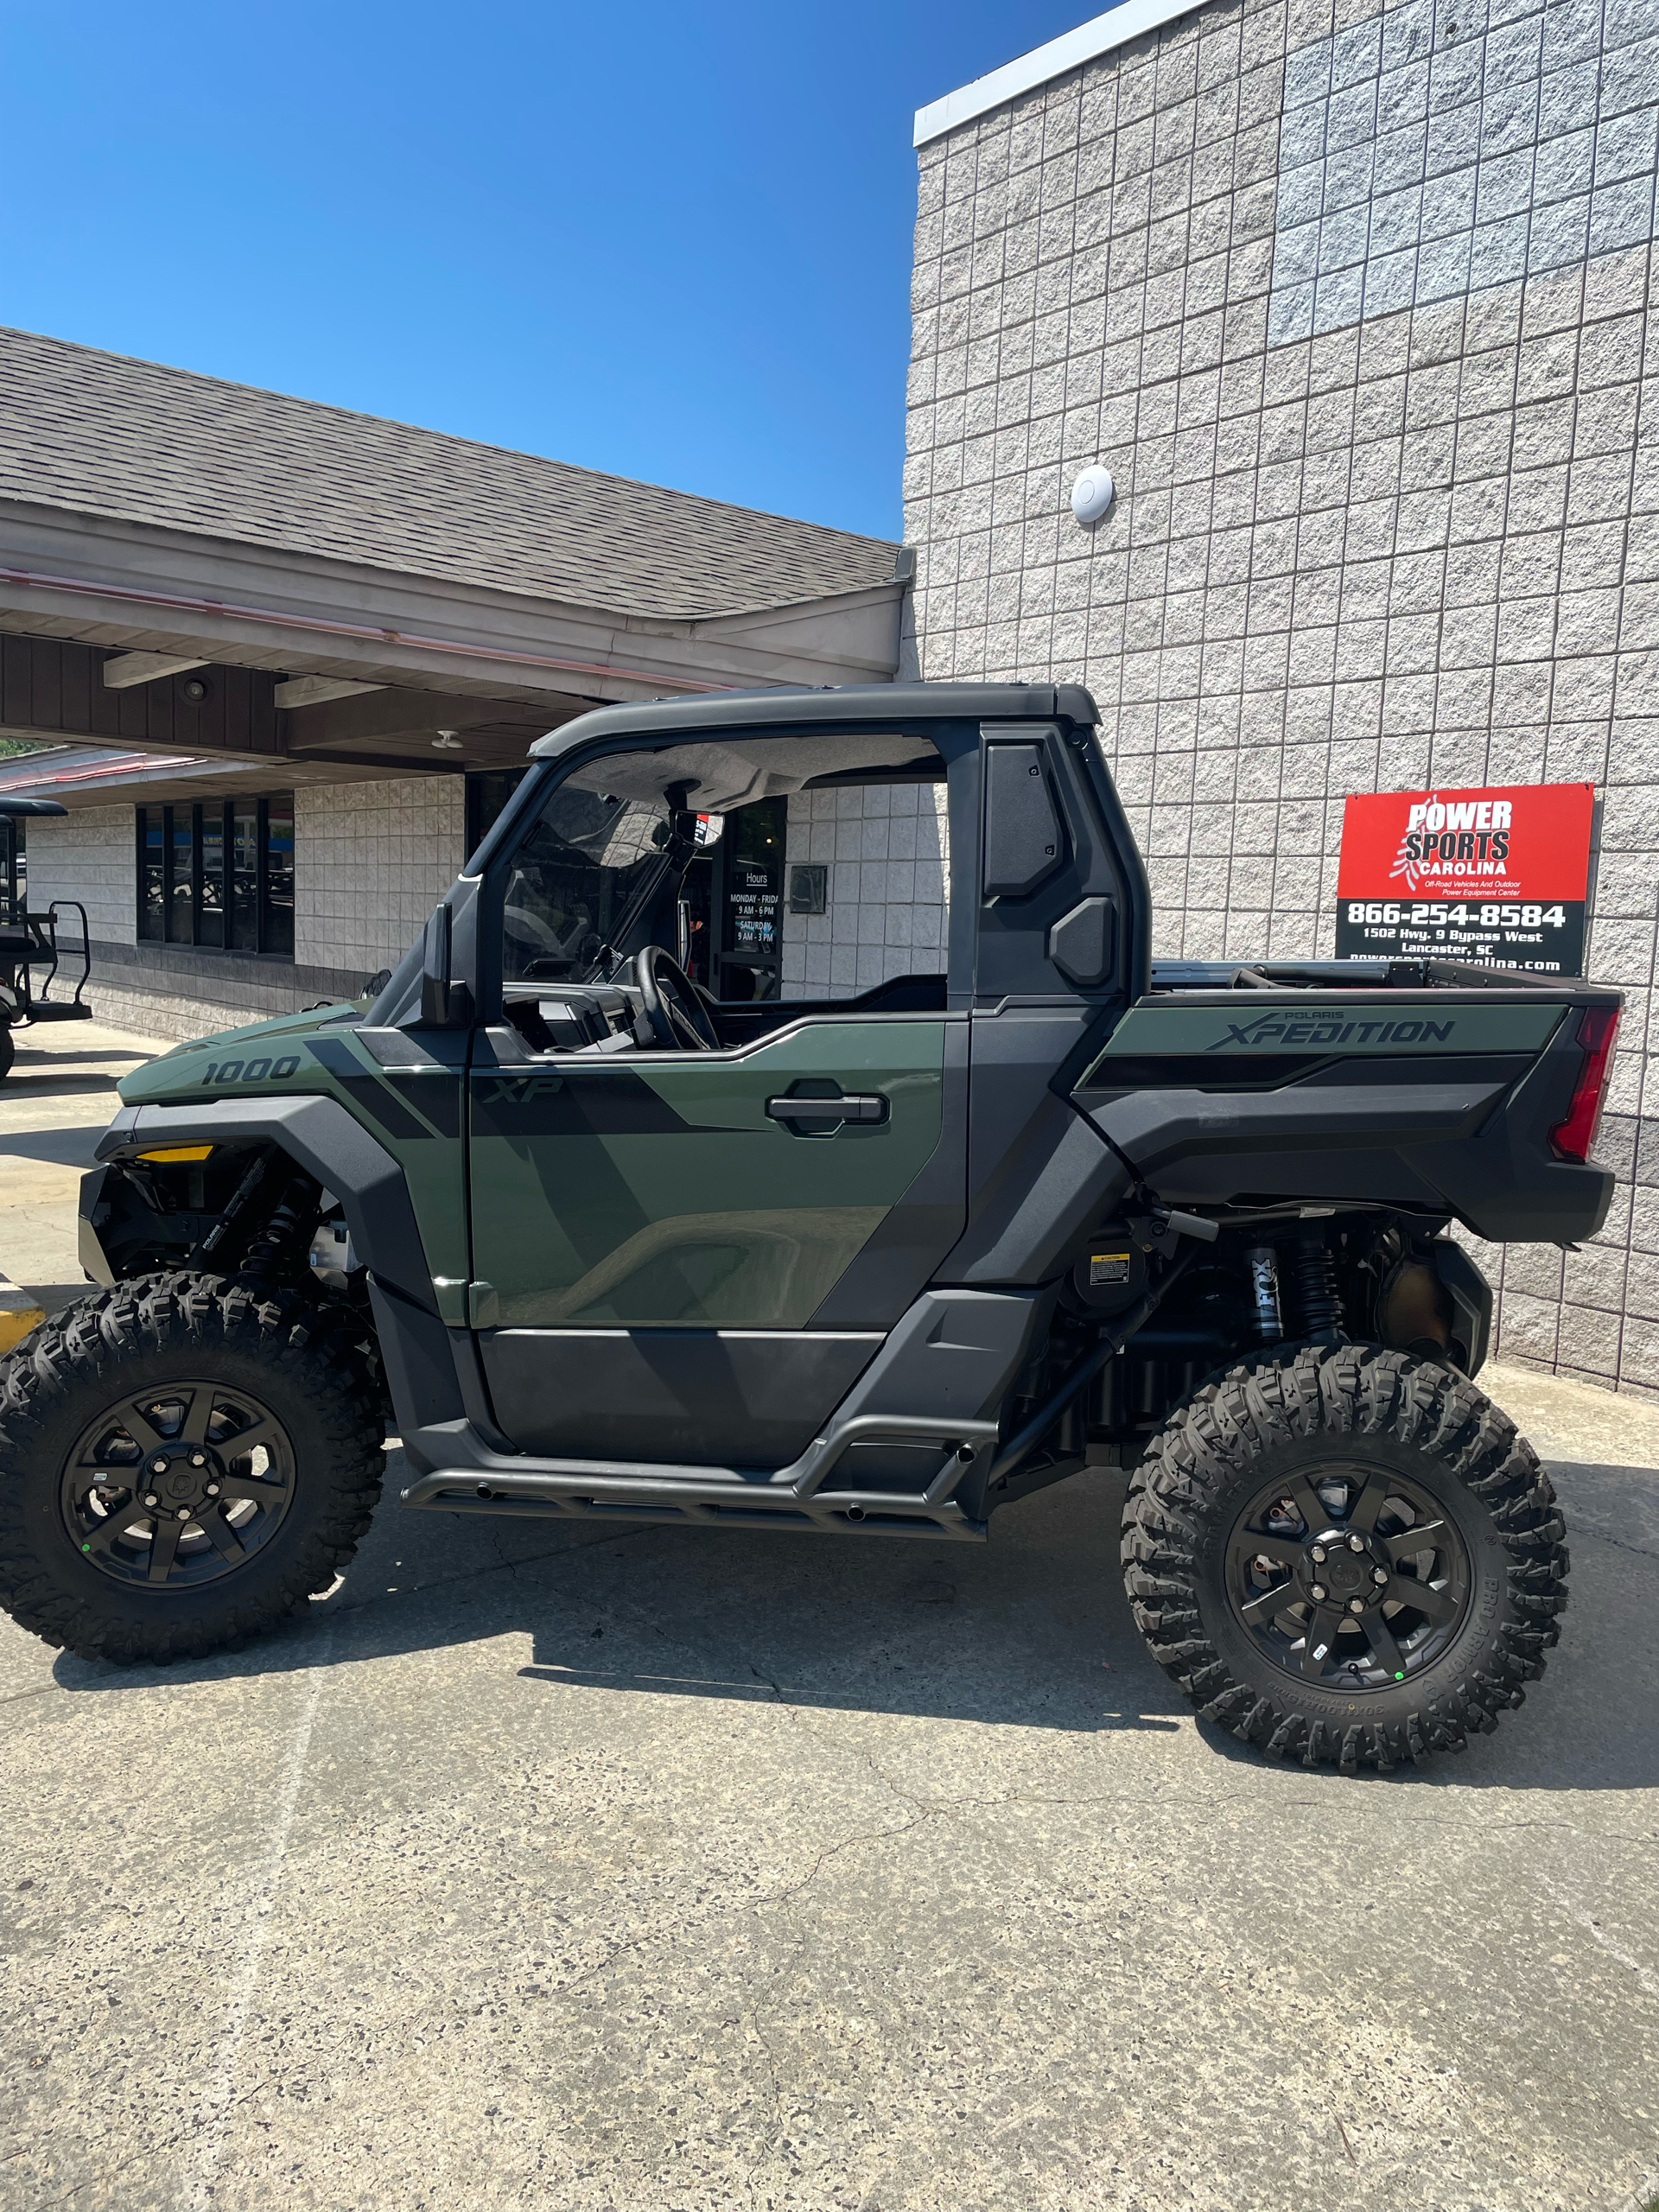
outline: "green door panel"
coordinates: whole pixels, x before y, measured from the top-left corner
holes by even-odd
[[[805,1022],[732,1058],[696,1054],[559,1059],[537,1068],[475,1068],[472,1080],[471,1154],[474,1277],[494,1287],[493,1318],[502,1325],[803,1326],[936,1149],[942,1135],[944,1021],[891,1020]],[[766,1102],[799,1084],[881,1094],[889,1102],[887,1121],[803,1134],[765,1114]]]

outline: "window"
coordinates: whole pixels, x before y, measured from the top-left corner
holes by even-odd
[[[291,792],[137,809],[137,935],[140,941],[226,950],[291,958],[294,951],[294,810]]]
[[[505,873],[501,972],[506,985],[611,980],[645,943],[672,950],[692,982],[721,1005],[850,1001],[883,991],[882,1007],[944,1005],[949,959],[949,808],[944,764],[928,741],[900,733],[774,737],[734,731],[708,743],[607,756],[575,769],[525,823]]]
[[[466,849],[469,857],[475,853],[529,771],[527,766],[510,769],[474,772],[466,776]]]
[[[666,872],[667,805],[660,801],[626,799],[580,790],[567,783],[554,791],[514,855],[505,896],[503,970],[505,979],[592,980],[646,940],[632,927],[640,918],[641,901]]]
[[[759,800],[730,813],[716,856],[717,899],[722,913],[715,995],[722,1000],[742,1001],[778,998],[779,995],[779,938],[788,818],[788,799],[779,797]]]
[[[21,916],[26,906],[26,856],[24,821],[20,817],[0,815],[0,922],[10,921]]]

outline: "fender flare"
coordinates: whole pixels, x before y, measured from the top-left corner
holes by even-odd
[[[463,1409],[450,1333],[438,1313],[431,1274],[404,1171],[393,1156],[335,1099],[309,1096],[193,1105],[143,1105],[121,1109],[95,1149],[97,1161],[105,1164],[124,1154],[167,1144],[262,1141],[274,1144],[340,1199],[354,1249],[365,1266],[387,1376],[399,1422],[410,1428],[458,1416]]]

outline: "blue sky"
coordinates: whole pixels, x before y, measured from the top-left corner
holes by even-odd
[[[916,107],[1099,11],[1086,0],[790,0],[780,5],[537,5],[507,0],[441,10],[417,0],[238,0],[236,5],[82,3],[7,10],[0,60],[10,92],[0,223],[0,321],[863,531],[898,535]]]

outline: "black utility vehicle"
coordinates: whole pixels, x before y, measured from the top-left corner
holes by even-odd
[[[977,1541],[999,1506],[1094,1465],[1131,1469],[1122,1544],[1128,1598],[1154,1655],[1208,1718],[1273,1752],[1354,1769],[1458,1747],[1522,1700],[1556,1637],[1567,1560],[1551,1491],[1531,1450],[1473,1383],[1487,1350],[1491,1294],[1452,1227],[1489,1239],[1572,1243],[1601,1225],[1612,1179],[1589,1159],[1620,1001],[1580,982],[1443,963],[1152,963],[1147,882],[1078,688],[980,684],[770,692],[597,709],[537,743],[529,774],[410,955],[372,998],[184,1045],[130,1077],[83,1195],[84,1263],[105,1288],[40,1331],[8,1363],[1,1405],[0,1593],[17,1619],[52,1642],[122,1660],[197,1654],[266,1629],[348,1560],[377,1498],[387,1425],[402,1437],[412,1509]]]
[[[0,1081],[10,1072],[16,1057],[12,1030],[37,1024],[91,1018],[92,1010],[82,997],[91,970],[90,941],[86,908],[75,900],[54,900],[43,911],[30,911],[22,891],[26,880],[22,864],[17,825],[29,818],[65,817],[68,810],[56,801],[21,799],[0,794]],[[72,967],[79,965],[70,996],[51,997],[52,987],[68,979],[60,973],[66,950]],[[79,935],[63,948],[59,938],[60,914],[73,911],[79,918]]]

